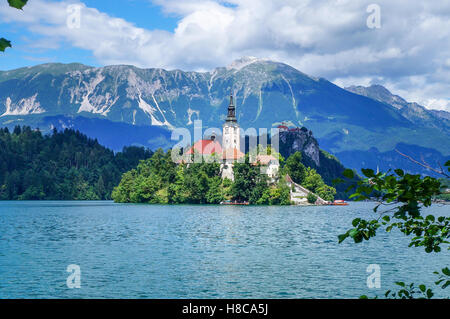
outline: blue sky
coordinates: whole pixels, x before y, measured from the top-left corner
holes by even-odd
[[[13,46],[0,55],[0,71],[50,62],[79,62],[94,66],[117,64],[130,64],[144,68],[158,67],[172,69],[207,71],[219,66],[224,66],[243,56],[266,58],[286,63],[310,75],[326,78],[341,86],[380,84],[410,101],[415,101],[430,108],[450,110],[448,90],[450,82],[450,1],[377,0],[378,12],[370,11],[373,0],[182,0],[29,0],[23,11],[10,8],[5,0],[0,0],[0,36],[12,40]],[[68,28],[69,6],[80,7],[80,27]],[[367,22],[376,13],[380,19],[379,28],[370,28]]]
[[[86,1],[82,1],[89,7],[93,7],[114,17],[122,18],[128,21],[132,21],[136,26],[148,29],[160,29],[169,31],[173,31],[175,29],[178,20],[175,14],[164,14],[162,11],[162,7],[147,0],[127,0],[123,1],[119,0],[111,0],[107,1],[103,0],[90,0]]]
[[[0,64],[0,70],[7,70],[49,62],[58,62],[65,63],[78,62],[89,65],[96,66],[103,65],[92,54],[91,50],[84,50],[67,44],[57,49],[37,49],[30,46],[30,42],[41,37],[26,28],[22,28],[21,24],[9,23],[0,23],[1,37],[11,40],[14,50],[8,49],[1,55]],[[166,14],[162,12],[162,7],[147,0],[87,0],[83,1],[88,7],[95,8],[102,12],[107,13],[110,17],[122,18],[133,23],[138,27],[149,29],[158,29],[162,30],[173,31],[177,24],[177,18],[175,14]],[[29,9],[25,5],[24,10]]]

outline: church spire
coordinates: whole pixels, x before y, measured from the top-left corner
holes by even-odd
[[[230,103],[228,107],[228,112],[226,122],[237,122],[235,110],[235,106],[233,100],[233,95],[231,91],[230,96]]]

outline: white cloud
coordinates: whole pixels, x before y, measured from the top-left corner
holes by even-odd
[[[368,14],[365,8],[374,1],[328,0],[231,0],[227,1],[197,0],[154,0],[165,12],[179,17],[178,25],[173,32],[142,29],[127,21],[111,17],[78,1],[68,1],[32,0],[22,12],[8,8],[6,4],[0,4],[0,17],[3,21],[23,24],[31,31],[47,38],[52,44],[56,40],[73,46],[90,50],[101,64],[132,64],[142,67],[180,68],[186,70],[205,70],[229,64],[235,59],[247,55],[270,58],[287,63],[311,75],[324,77],[341,85],[379,83],[410,101],[419,101],[427,106],[450,110],[448,99],[448,88],[450,77],[450,1],[438,1],[376,0],[381,9],[381,29],[370,29],[365,25]],[[74,3],[82,5],[81,29],[71,29],[66,26],[67,6]]]
[[[424,101],[424,106],[425,106],[430,109],[432,109],[450,111],[450,99],[430,99],[426,101]]]

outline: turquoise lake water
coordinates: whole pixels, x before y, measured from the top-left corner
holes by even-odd
[[[0,298],[356,298],[362,294],[381,295],[397,280],[431,284],[436,279],[432,272],[450,264],[447,250],[439,254],[426,254],[422,248],[408,248],[409,239],[399,233],[386,234],[383,230],[371,241],[358,244],[348,241],[338,245],[337,236],[350,228],[352,218],[376,216],[371,210],[373,203],[353,203],[347,207],[243,207],[221,206],[163,206],[116,204],[109,202],[0,202]],[[367,276],[366,267],[371,264],[378,264],[381,268],[381,289],[369,289],[366,284]],[[66,270],[69,264],[79,265],[81,270],[81,289],[68,289],[66,281],[69,274]],[[449,216],[449,206],[437,206],[424,212]]]

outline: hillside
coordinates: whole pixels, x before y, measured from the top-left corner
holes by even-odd
[[[313,137],[313,132],[304,127],[303,128],[289,131],[280,132],[280,154],[286,159],[297,152],[302,153],[301,162],[305,167],[311,168],[317,171],[327,185],[335,187],[337,192],[336,194],[336,198],[348,198],[346,191],[349,185],[349,182],[334,185],[333,180],[341,178],[345,168],[338,158],[319,148],[319,142]]]
[[[0,129],[0,200],[93,200],[110,199],[112,190],[119,182],[123,173],[137,166],[139,161],[150,157],[153,153],[142,148],[132,147],[124,148],[123,152],[116,153],[102,146],[96,141],[76,131],[68,129],[60,132],[55,131],[50,135],[44,135],[39,131],[26,127],[17,126],[11,134],[8,129]]]

